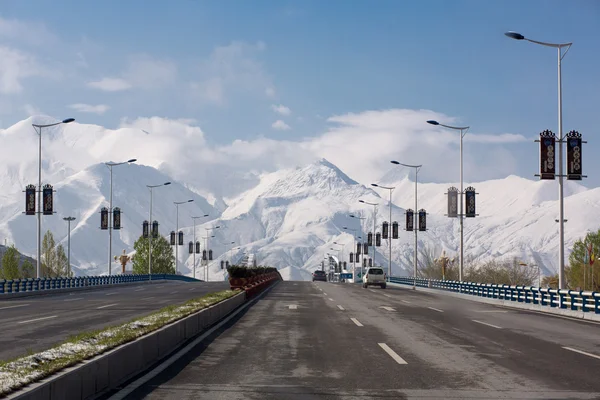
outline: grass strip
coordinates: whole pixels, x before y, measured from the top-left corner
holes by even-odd
[[[226,290],[219,292],[211,293],[178,305],[168,306],[148,315],[134,319],[127,323],[69,337],[66,341],[47,350],[0,363],[0,398],[28,384],[35,382],[84,360],[89,359],[121,345],[132,341],[140,337],[210,306],[232,297],[241,291]]]

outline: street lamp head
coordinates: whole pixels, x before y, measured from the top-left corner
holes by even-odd
[[[126,162],[130,163],[133,163],[137,161],[137,159],[131,159]]]
[[[204,217],[208,217],[210,215],[208,214],[204,214],[203,218]]]
[[[190,203],[188,202],[192,202],[195,200],[191,199],[186,202]]]
[[[343,229],[349,229],[347,227],[343,227]]]
[[[162,185],[165,186],[169,185],[172,183],[170,182],[166,182]]]
[[[391,163],[397,165],[401,164],[397,161],[393,160],[392,160]]]
[[[439,125],[439,122],[438,122],[434,120],[428,120],[427,123],[433,125]]]
[[[61,122],[64,124],[70,123],[75,121],[75,119],[73,118],[69,118],[65,119]]]
[[[379,185],[375,183],[372,183],[371,186],[378,187],[379,187]]]
[[[525,38],[522,34],[512,31],[507,31],[509,32],[505,32],[505,35],[510,38],[518,40],[524,40]]]
[[[365,201],[363,200],[359,200],[360,203],[365,203]]]

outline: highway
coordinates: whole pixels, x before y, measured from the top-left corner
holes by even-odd
[[[75,334],[94,330],[126,322],[136,317],[145,315],[169,305],[181,303],[193,298],[212,292],[224,290],[229,288],[228,282],[195,282],[165,281],[161,280],[150,284],[129,285],[125,286],[28,297],[24,298],[0,300],[0,360],[6,360],[19,356],[26,355],[28,351],[38,351],[45,350]]]
[[[158,374],[150,374],[124,386],[124,391],[110,394],[107,398],[118,400],[128,392],[127,399],[350,399],[386,398],[399,399],[600,399],[600,325],[525,311],[514,311],[476,302],[402,288],[364,289],[356,285],[319,282],[281,282],[263,297]]]

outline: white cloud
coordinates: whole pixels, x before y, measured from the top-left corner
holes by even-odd
[[[289,116],[291,113],[291,112],[290,108],[280,104],[281,105],[273,105],[271,106],[272,110],[280,114],[285,116]]]
[[[115,78],[105,77],[98,81],[88,82],[88,86],[92,88],[99,89],[99,90],[111,92],[127,90],[133,86],[129,82],[123,79],[119,78]]]
[[[277,120],[271,125],[273,129],[280,130],[290,130],[291,128],[290,126],[286,124],[283,120]]]
[[[75,103],[77,104],[72,104],[68,106],[70,108],[80,112],[90,113],[94,113],[100,115],[104,114],[110,107],[107,105],[102,104],[96,105],[92,105],[80,103]]]
[[[0,17],[0,37],[22,43],[36,46],[56,43],[58,39],[54,34],[47,29],[43,23],[22,21],[14,19],[7,19]]]
[[[198,79],[190,83],[189,87],[194,95],[202,101],[219,105],[225,104],[229,93],[238,91],[253,92],[264,91],[265,95],[272,97],[275,93],[272,83],[257,56],[267,48],[263,42],[259,42],[253,45],[242,42],[233,42],[228,45],[216,47],[210,55],[200,66],[198,70]]]
[[[19,50],[3,46],[0,46],[0,93],[7,94],[21,93],[23,89],[21,81],[25,78],[40,75],[46,74],[33,55],[23,52]]]

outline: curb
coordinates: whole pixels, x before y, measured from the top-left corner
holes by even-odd
[[[519,310],[523,310],[536,312],[551,316],[556,316],[589,321],[600,322],[600,315],[593,312],[587,312],[556,308],[534,304],[521,303],[512,301],[508,301],[501,299],[493,299],[482,297],[457,293],[443,290],[418,287],[417,285],[416,290],[431,293],[435,293],[471,301]],[[389,286],[412,290],[412,286],[401,284],[388,282]]]
[[[168,325],[135,340],[117,347],[107,352],[68,368],[40,381],[28,385],[14,393],[7,395],[6,399],[32,400],[45,399],[49,400],[60,399],[91,399],[102,393],[115,388],[119,385],[151,367],[176,350],[185,343],[222,319],[243,305],[246,301],[246,293],[242,292],[230,298]]]

